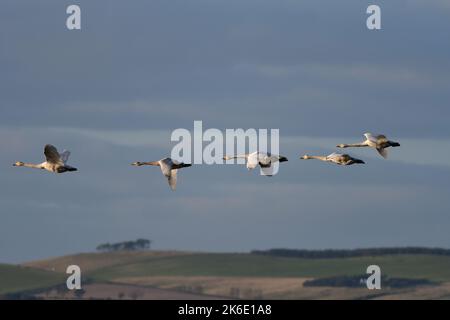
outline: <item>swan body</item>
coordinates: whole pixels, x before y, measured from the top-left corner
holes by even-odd
[[[331,154],[327,156],[313,156],[305,155],[299,158],[304,160],[315,159],[322,161],[333,163],[340,165],[344,165],[346,166],[356,164],[365,164],[365,162],[359,159],[355,158],[352,157],[347,154],[331,153],[333,154]]]
[[[167,178],[170,187],[173,191],[176,189],[177,179],[177,170],[183,168],[192,166],[189,164],[181,163],[177,161],[170,158],[165,158],[160,160],[151,162],[135,162],[131,164],[134,166],[141,166],[145,165],[158,166],[161,168],[162,174]]]
[[[366,139],[362,143],[348,144],[341,144],[337,145],[338,148],[359,147],[368,147],[375,148],[382,157],[386,159],[388,157],[388,153],[387,148],[390,147],[399,147],[400,145],[399,143],[387,139],[386,135],[373,135],[370,133],[365,133],[364,135]]]
[[[13,164],[12,166],[33,168],[45,170],[55,173],[62,173],[66,172],[77,171],[77,168],[72,167],[67,164],[70,154],[70,152],[66,150],[63,153],[59,154],[57,150],[53,145],[47,144],[44,149],[44,153],[46,161],[39,164],[35,164],[22,162],[19,161]]]
[[[266,169],[271,168],[274,163],[279,162],[284,162],[289,160],[286,157],[278,155],[274,155],[270,153],[258,152],[255,152],[247,154],[230,156],[224,156],[223,159],[225,160],[229,160],[233,159],[242,158],[246,159],[246,166],[249,171],[255,168],[259,165],[262,169]],[[265,175],[270,176],[270,173]]]

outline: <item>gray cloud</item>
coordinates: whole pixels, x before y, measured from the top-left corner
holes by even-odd
[[[83,13],[82,32],[65,31],[65,8],[71,1],[3,1],[0,6],[0,149],[0,203],[2,222],[0,226],[0,261],[17,261],[92,249],[100,242],[142,237],[154,238],[156,247],[196,250],[244,250],[280,246],[313,248],[382,245],[449,245],[448,226],[449,154],[450,44],[444,40],[450,23],[447,1],[377,1],[384,13],[381,32],[369,32],[365,27],[365,10],[370,1],[294,1],[180,0],[132,1],[78,1]],[[170,132],[178,127],[192,130],[194,120],[203,120],[204,128],[280,128],[281,150],[291,160],[282,166],[280,174],[270,179],[249,171],[243,166],[197,166],[181,171],[177,193],[171,193],[158,168],[135,168],[128,165],[135,160],[156,160],[170,154]],[[368,166],[345,168],[295,159],[303,153],[332,153],[337,142],[358,142],[366,131],[382,132],[401,142],[403,147],[392,150],[390,161],[381,160],[373,150],[347,150],[368,161]],[[72,151],[71,162],[80,168],[80,172],[58,176],[10,166],[15,160],[41,161],[46,142]]]

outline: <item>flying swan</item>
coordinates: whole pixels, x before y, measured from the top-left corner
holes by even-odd
[[[365,164],[365,162],[359,159],[355,158],[352,157],[347,154],[331,153],[333,154],[331,154],[327,156],[313,156],[305,155],[299,158],[304,160],[315,159],[322,161],[333,163],[340,165],[345,165],[345,166],[349,165],[358,164]]]
[[[148,162],[135,162],[131,164],[134,166],[141,166],[145,165],[158,166],[160,167],[163,174],[167,179],[170,187],[173,191],[176,189],[177,179],[177,170],[183,168],[192,166],[189,164],[181,163],[177,161],[170,158],[165,158],[158,161]]]
[[[44,149],[44,154],[46,158],[45,162],[38,164],[34,164],[21,162],[17,162],[13,164],[13,166],[22,167],[26,167],[46,170],[50,172],[57,173],[61,173],[73,171],[77,171],[77,168],[72,167],[66,164],[70,155],[70,152],[66,150],[59,154],[57,150],[53,145],[47,144]]]
[[[386,159],[388,157],[388,153],[387,148],[390,147],[398,147],[401,145],[397,142],[391,141],[387,139],[386,135],[373,135],[370,133],[364,133],[366,140],[360,143],[352,144],[341,144],[337,145],[338,148],[359,147],[368,147],[375,148],[382,157]]]
[[[273,175],[271,174],[272,164],[279,162],[284,162],[289,160],[286,157],[278,155],[273,155],[269,153],[259,152],[254,152],[248,154],[229,156],[224,156],[222,160],[228,160],[241,158],[246,159],[247,163],[246,162],[247,169],[251,170],[255,168],[259,165],[262,168],[264,175],[269,176]]]

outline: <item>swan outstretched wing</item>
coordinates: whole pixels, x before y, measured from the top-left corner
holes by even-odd
[[[171,172],[173,165],[173,161],[169,158],[164,158],[166,159],[159,160],[160,167],[162,172],[164,176],[169,177],[171,176]]]
[[[378,139],[377,140],[377,136],[375,136],[370,133],[365,133],[364,135],[368,141],[370,141],[374,143],[377,143]]]
[[[261,167],[261,170],[263,175],[266,176],[270,177],[274,175],[274,166],[276,164],[274,164],[272,165],[271,165],[267,167]]]
[[[47,144],[44,149],[44,154],[48,163],[57,164],[63,164],[63,160],[61,159],[60,155],[57,150],[53,145]]]
[[[174,169],[170,171],[170,175],[168,177],[168,181],[170,188],[174,191],[176,190],[177,178],[177,169]]]
[[[368,140],[375,143],[379,143],[386,142],[388,140],[386,136],[387,135],[381,134],[375,134],[367,133],[363,135],[366,137],[367,141]]]
[[[61,161],[62,160],[64,163],[65,164],[67,163],[71,153],[69,152],[71,151],[65,150],[60,154]]]
[[[326,158],[330,160],[330,159],[334,159],[338,158],[342,156],[343,155],[335,152],[331,154],[326,157]]]
[[[249,170],[257,167],[259,163],[258,153],[253,153],[249,155],[248,154],[247,161],[247,167]]]
[[[387,159],[388,157],[388,150],[385,148],[377,148],[378,153],[384,158]]]

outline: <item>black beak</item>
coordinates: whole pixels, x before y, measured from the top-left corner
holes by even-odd
[[[392,147],[400,147],[400,144],[398,142],[394,142],[390,145],[392,145]]]
[[[361,164],[365,164],[366,163],[362,160],[357,159],[356,161],[355,159],[355,163]]]
[[[289,160],[287,158],[282,156],[282,157],[279,158],[279,162],[285,162]]]

